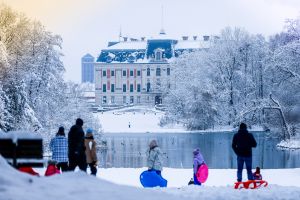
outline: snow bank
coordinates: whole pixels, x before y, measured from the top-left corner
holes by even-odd
[[[287,186],[281,186],[272,184],[268,187],[257,190],[234,190],[232,185],[222,186],[209,186],[209,184],[200,187],[192,186],[161,188],[146,189],[115,184],[102,179],[87,175],[81,172],[70,172],[50,177],[35,177],[17,171],[8,165],[3,158],[0,157],[0,200],[8,199],[15,200],[19,199],[26,200],[51,200],[55,199],[74,200],[80,200],[84,199],[95,200],[103,199],[108,200],[151,200],[155,199],[160,200],[182,200],[205,199],[209,200],[214,199],[230,199],[234,200],[241,199],[300,199],[300,187]],[[100,169],[98,175],[105,178],[105,174],[109,175],[108,179],[117,182],[126,181],[125,177],[134,177],[136,182],[138,182],[137,175],[144,169],[106,169],[112,172],[107,174],[108,171]],[[185,169],[164,169],[165,178],[171,175],[174,177],[184,177],[190,174],[190,170]],[[227,170],[222,170],[220,175],[211,170],[211,177],[214,173],[215,178],[212,178],[213,182],[218,181],[222,182],[224,177],[228,177]],[[299,169],[292,172],[299,181]],[[277,178],[283,178],[288,180],[284,173]],[[272,176],[279,176],[276,173]],[[229,176],[233,173],[229,171]],[[218,179],[214,179],[218,176]]]
[[[287,140],[285,141],[281,141],[278,145],[277,143],[277,147],[287,149],[300,149],[300,140]]]

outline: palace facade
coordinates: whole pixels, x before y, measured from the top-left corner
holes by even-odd
[[[211,41],[209,35],[202,38],[195,36],[189,39],[186,35],[179,40],[170,38],[162,31],[157,37],[147,39],[143,37],[140,39],[122,37],[122,41],[116,42],[109,42],[107,48],[102,50],[94,65],[94,75],[95,87],[96,105],[99,106],[138,104],[161,104],[165,101],[162,92],[162,88],[172,88],[176,79],[173,75],[173,70],[170,64],[170,59],[177,57],[185,51],[191,51],[209,48]]]

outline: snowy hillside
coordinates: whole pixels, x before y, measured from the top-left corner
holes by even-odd
[[[162,188],[147,189],[120,185],[108,182],[108,181],[90,176],[80,172],[72,172],[50,177],[34,177],[17,171],[10,167],[1,156],[0,161],[0,199],[3,200],[9,199],[14,200],[20,199],[25,200],[50,200],[54,199],[75,200],[89,199],[90,200],[98,199],[113,200],[141,200],[151,200],[155,199],[160,200],[168,200],[215,199],[300,199],[300,187],[282,186],[272,184],[267,188],[263,188],[256,190],[234,190],[231,185],[225,186],[203,186],[201,187],[193,186]],[[123,177],[133,176],[132,171],[129,173],[121,169],[114,169],[111,174],[104,170],[99,169],[99,176],[102,177],[101,172],[105,178],[124,181]],[[218,178],[222,182],[223,176],[228,177],[225,170],[221,170],[219,174],[214,171],[211,172],[215,183],[219,183]],[[295,179],[287,179],[295,183],[297,176],[299,180],[299,169],[292,170],[292,174],[287,173],[288,177],[293,174]],[[178,178],[178,170],[167,169],[169,175],[177,173]],[[274,171],[273,176],[277,178],[279,174]],[[280,171],[281,177],[285,175],[284,171]],[[181,177],[183,177],[188,174],[186,170]],[[110,174],[109,177],[105,177],[105,174]],[[140,169],[134,171],[137,173]],[[232,175],[233,171],[228,174]],[[117,176],[119,173],[121,177]]]

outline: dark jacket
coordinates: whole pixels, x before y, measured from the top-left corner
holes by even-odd
[[[257,146],[256,140],[255,139],[251,133],[250,133],[246,130],[239,130],[234,136],[232,142],[232,147],[237,156],[246,157],[251,157],[252,155],[252,148]]]
[[[80,155],[85,155],[84,135],[84,130],[83,132],[82,126],[77,125],[73,125],[70,130],[68,134],[68,142],[69,152],[69,156]]]

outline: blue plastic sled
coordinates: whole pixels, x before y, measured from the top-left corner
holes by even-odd
[[[167,187],[167,180],[158,175],[155,171],[145,171],[141,173],[140,177],[140,181],[144,188],[145,187],[158,187],[156,186],[163,187]]]

